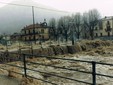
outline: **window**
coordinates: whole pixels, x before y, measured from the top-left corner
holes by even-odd
[[[24,31],[25,33],[26,35],[26,30]]]
[[[36,33],[38,33],[38,29],[36,27],[35,32]]]
[[[95,30],[97,30],[97,27],[95,27]]]
[[[98,37],[98,33],[96,33],[96,37]]]
[[[29,37],[29,40],[31,40],[31,37]]]
[[[43,34],[42,39],[44,39],[44,35]]]
[[[29,34],[29,30],[26,30],[26,34]]]
[[[102,21],[99,21],[99,29],[102,30],[103,29],[103,25]]]
[[[41,33],[44,33],[44,29],[41,29]]]
[[[29,29],[29,33],[30,35],[30,31]]]
[[[106,25],[107,31],[111,31],[111,27],[109,26],[111,26],[109,21],[108,20]]]
[[[33,40],[35,40],[35,34],[33,37]]]
[[[42,35],[42,41],[44,41],[44,35]]]
[[[101,32],[100,34],[101,38],[103,35]]]
[[[25,38],[25,42],[27,40],[26,36]]]
[[[38,36],[41,38],[41,35]]]
[[[35,33],[35,29],[33,29],[33,33]]]
[[[108,36],[110,36],[110,32],[108,32]]]
[[[33,29],[30,29],[30,33],[33,34]]]
[[[107,21],[107,25],[110,25],[110,23],[111,22]]]

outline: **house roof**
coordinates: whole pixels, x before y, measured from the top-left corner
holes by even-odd
[[[11,35],[11,37],[18,36],[22,35],[19,33],[15,33]]]
[[[113,16],[106,16],[100,20],[104,20],[105,22],[105,20],[109,20],[113,19]]]
[[[48,27],[46,22],[45,22],[38,24],[38,23],[33,25],[33,24],[26,26],[21,30],[26,30],[36,28],[42,28],[40,27],[47,28]]]

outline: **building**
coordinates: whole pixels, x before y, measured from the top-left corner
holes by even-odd
[[[95,26],[94,33],[94,37],[112,37],[113,35],[113,17],[106,17],[104,18],[98,21],[100,22],[96,25],[98,26]]]
[[[30,26],[25,26],[21,31],[21,39],[24,41],[32,41],[43,40],[44,41],[49,39],[49,27],[48,27],[46,22],[45,22],[38,24],[39,23],[32,25],[34,24],[28,25]]]
[[[15,33],[10,36],[12,41],[16,41],[21,40],[21,34],[19,33]]]
[[[5,35],[1,35],[0,43],[4,45],[11,45],[11,40],[9,39],[11,39],[10,35],[9,35],[3,34]]]

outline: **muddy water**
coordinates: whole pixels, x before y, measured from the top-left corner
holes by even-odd
[[[19,85],[20,82],[17,80],[13,78],[8,77],[3,75],[0,75],[0,85]]]

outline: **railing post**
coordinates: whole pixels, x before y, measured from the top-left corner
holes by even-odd
[[[8,62],[8,58],[9,58],[8,54],[8,50],[6,50],[6,52],[4,53],[6,53],[4,61],[7,62]]]
[[[23,58],[24,66],[24,76],[27,77],[26,66],[26,59],[25,54],[23,54]]]
[[[94,61],[92,61],[92,82],[93,84],[91,85],[96,85],[96,62]]]
[[[7,62],[9,62],[10,56],[9,57],[9,52],[7,50],[6,56],[7,60],[6,58]]]

